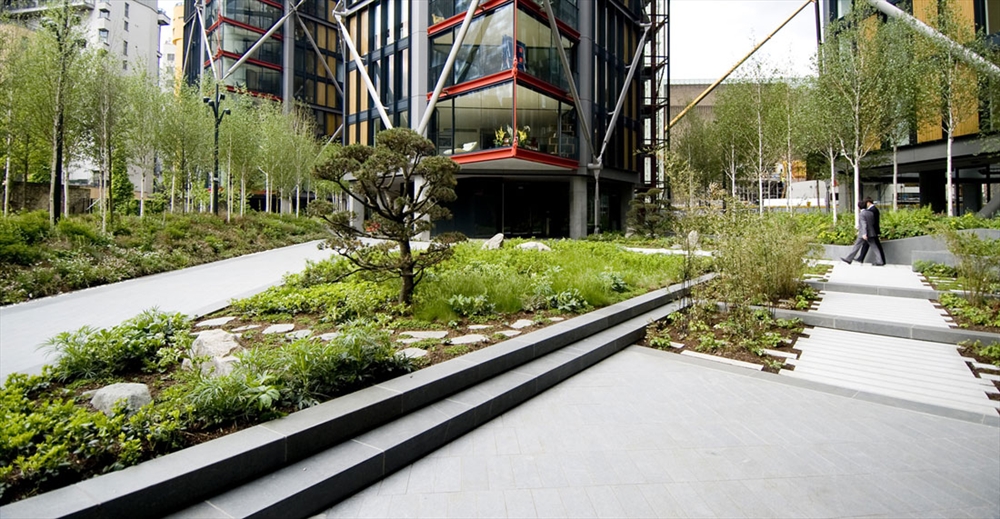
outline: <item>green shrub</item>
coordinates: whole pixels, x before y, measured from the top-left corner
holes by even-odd
[[[493,313],[495,308],[489,301],[484,294],[473,296],[466,296],[460,294],[452,296],[448,299],[448,303],[454,312],[464,317],[469,317],[477,315],[489,315]]]
[[[940,263],[924,260],[918,260],[913,263],[914,270],[928,276],[947,277],[957,277],[958,273],[955,267]]]
[[[274,373],[285,404],[299,408],[307,407],[373,380],[412,370],[410,359],[397,355],[389,333],[371,321],[360,320],[350,322],[341,327],[338,336],[328,342],[306,339],[295,341],[279,348],[258,348],[240,353],[240,371],[251,373]]]
[[[9,377],[0,391],[0,466],[0,504],[8,502],[17,495],[36,493],[59,487],[88,475],[118,470],[152,457],[153,453],[180,446],[184,427],[180,411],[168,407],[146,406],[131,415],[120,410],[111,416],[79,406],[71,394],[55,395],[44,394],[47,378],[14,374]]]
[[[994,341],[987,345],[983,345],[981,341],[978,340],[974,341],[962,341],[959,345],[974,352],[975,355],[984,359],[989,363],[994,365],[1000,367],[1000,342]]]
[[[396,294],[391,286],[367,281],[354,280],[337,283],[313,285],[302,288],[292,285],[285,285],[274,287],[248,298],[232,301],[232,309],[247,317],[317,313],[323,315],[332,322],[339,322],[360,317],[368,317],[392,307]]]
[[[38,246],[52,233],[47,213],[43,211],[36,211],[0,218],[0,264],[7,263],[26,266],[32,265],[44,257],[44,251]]]
[[[57,224],[56,228],[59,235],[78,245],[84,246],[89,245],[106,245],[110,243],[110,239],[102,235],[99,229],[95,226],[89,224],[85,219],[79,218],[61,218]]]
[[[962,233],[952,230],[945,230],[943,234],[950,250],[955,256],[958,263],[956,267],[959,279],[972,306],[980,307],[984,305],[984,299],[988,294],[1000,291],[997,287],[1000,286],[1000,239],[982,239],[977,235],[970,232]]]
[[[280,415],[277,406],[280,395],[277,377],[269,373],[256,371],[245,367],[238,367],[230,373],[223,375],[195,373],[195,380],[187,385],[185,392],[174,397],[184,401],[192,406],[194,419],[204,426],[271,419]]]
[[[947,292],[941,294],[939,300],[940,304],[948,309],[952,315],[965,319],[972,325],[994,327],[1000,328],[1000,300],[984,300],[982,305],[978,306],[972,304],[966,299],[951,293]]]
[[[178,358],[159,351],[165,348],[186,351],[192,340],[189,321],[180,313],[168,314],[153,310],[147,310],[115,327],[100,330],[86,326],[72,332],[62,332],[47,341],[46,346],[59,355],[53,368],[53,376],[59,380],[91,379],[138,370],[148,371],[161,371],[171,366],[160,361],[164,358]]]

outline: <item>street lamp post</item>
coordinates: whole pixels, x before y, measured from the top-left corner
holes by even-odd
[[[211,180],[212,198],[212,211],[217,216],[219,212],[219,202],[218,198],[219,182],[219,127],[224,116],[232,113],[229,109],[220,110],[220,104],[225,98],[225,94],[220,94],[219,84],[215,84],[215,98],[203,97],[203,102],[207,104],[212,110],[214,117],[214,164],[213,175]]]

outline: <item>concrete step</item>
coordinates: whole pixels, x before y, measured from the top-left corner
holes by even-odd
[[[929,387],[938,388],[955,388],[964,391],[976,389],[988,392],[997,389],[988,381],[977,378],[968,370],[964,373],[931,373],[921,370],[902,370],[880,364],[867,364],[848,361],[839,362],[834,360],[808,357],[804,354],[801,359],[788,359],[787,364],[799,367],[834,370],[839,372],[852,373],[882,378],[900,383],[919,384],[925,384]]]
[[[359,435],[446,399],[450,396],[626,322],[633,341],[642,336],[649,319],[659,318],[681,307],[674,301],[688,294],[691,287],[714,276],[706,275],[689,282],[654,291],[547,327],[292,414],[288,416],[114,472],[1,507],[0,517],[63,517],[86,518],[111,517],[160,517],[301,461],[347,444]],[[571,371],[592,358],[583,354],[580,359],[555,370],[548,377]],[[530,382],[526,387],[541,387],[547,378]],[[612,347],[621,348],[629,343],[614,342]],[[601,354],[610,354],[608,349],[602,347]]]
[[[202,502],[169,516],[174,518],[239,517],[304,517],[328,507],[420,458],[638,340],[651,320],[659,319],[680,308],[679,304],[673,303],[613,327],[490,379],[324,451],[231,490],[211,497]]]
[[[914,383],[905,383],[895,380],[889,380],[879,377],[870,377],[854,372],[823,367],[797,365],[794,372],[801,374],[807,374],[823,378],[826,383],[878,393],[888,390],[895,391],[921,397],[937,398],[943,400],[975,404],[990,401],[985,391],[978,388],[959,389],[947,387],[930,387]]]
[[[831,385],[868,393],[875,394],[942,407],[967,411],[979,414],[995,414],[1000,406],[1000,402],[987,399],[982,400],[982,403],[971,403],[944,398],[922,395],[917,395],[909,391],[889,388],[879,388],[842,380],[832,381],[826,377],[808,373],[803,373],[796,369],[795,371],[781,370],[779,375]]]

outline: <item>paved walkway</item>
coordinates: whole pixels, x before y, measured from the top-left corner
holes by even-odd
[[[789,385],[776,376],[726,367],[640,347],[630,347],[324,512],[317,517],[829,517],[860,516],[907,517],[995,517],[1000,515],[1000,447],[997,427],[966,422]]]
[[[1000,517],[1000,433],[995,425],[981,425],[908,409],[924,404],[993,416],[1000,402],[987,398],[996,387],[972,374],[954,345],[816,328],[797,344],[803,352],[792,370],[775,376],[638,347],[629,348],[322,513],[318,517],[810,517],[822,516],[943,517]],[[826,292],[817,311],[837,315],[948,327],[946,317],[927,300]],[[837,264],[829,275],[829,282],[926,289],[907,267],[876,267]],[[861,391],[838,394],[833,386]],[[899,399],[919,403],[902,407]]]
[[[975,360],[962,357],[956,345],[889,337],[821,328],[808,331],[809,337],[797,340],[796,348],[802,351],[800,357],[790,362],[796,368],[781,371],[782,375],[913,401],[979,413],[995,413],[1000,407],[1000,401],[990,399],[989,395],[999,393],[992,382],[975,376],[966,363]],[[930,300],[911,298],[853,294],[823,291],[816,313],[946,328],[953,324],[946,311],[934,307]],[[834,262],[828,278],[831,283],[900,288],[926,288],[919,275],[907,266],[893,265],[882,267]]]
[[[199,316],[222,308],[233,298],[246,296],[263,290],[280,282],[285,273],[301,271],[307,260],[317,260],[329,257],[332,251],[317,249],[318,241],[307,243],[160,274],[50,297],[0,308],[0,383],[12,372],[39,373],[43,364],[52,362],[46,352],[38,349],[46,340],[60,332],[75,330],[85,325],[100,327],[113,326],[150,308]]]

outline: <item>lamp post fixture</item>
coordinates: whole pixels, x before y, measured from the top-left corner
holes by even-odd
[[[215,98],[203,97],[203,102],[207,104],[212,110],[214,117],[214,164],[213,175],[211,180],[212,198],[212,210],[216,217],[219,213],[219,201],[218,197],[219,183],[219,127],[224,116],[232,113],[229,109],[220,110],[220,104],[225,98],[225,94],[220,94],[219,85],[215,84]]]

